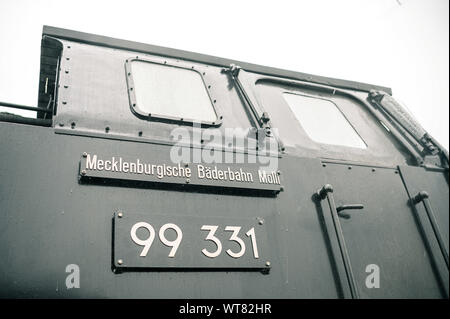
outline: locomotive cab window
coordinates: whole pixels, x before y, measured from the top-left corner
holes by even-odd
[[[187,122],[199,122],[212,125],[217,124],[217,115],[201,74],[197,70],[167,64],[155,63],[148,61],[135,59],[127,61],[128,86],[131,106],[134,112],[141,116],[163,120]]]
[[[365,149],[366,145],[358,134],[335,104],[330,100],[297,94],[283,93],[283,97],[287,103],[294,115],[310,138],[316,142],[326,144],[340,145],[345,146]]]
[[[254,95],[254,104],[260,106],[269,115],[272,127],[277,128],[279,137],[289,152],[303,156],[330,160],[349,161],[374,165],[392,165],[409,162],[411,158],[409,153],[400,145],[382,125],[363,102],[367,93],[356,91],[345,91],[325,89],[302,83],[298,83],[281,78],[242,73],[242,80],[247,86],[247,91]]]

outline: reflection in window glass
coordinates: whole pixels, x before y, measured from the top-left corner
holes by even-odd
[[[139,110],[145,113],[161,116],[181,118],[207,122],[212,122],[216,121],[217,117],[200,74],[192,70],[140,61],[132,61],[131,66],[132,73],[137,106]]]
[[[348,121],[334,103],[328,100],[296,94],[286,93],[282,94],[287,103],[305,131],[312,140],[319,143],[339,145],[360,148],[366,148],[366,145]]]

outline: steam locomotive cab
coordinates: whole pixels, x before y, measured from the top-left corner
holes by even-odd
[[[6,108],[0,114],[1,150],[0,185],[1,239],[0,295],[4,297],[197,298],[448,298],[449,201],[448,186],[448,154],[394,99],[389,88],[304,74],[203,55],[44,26],[42,42],[38,107],[2,103],[3,107],[34,110],[38,116],[34,120],[9,113]]]

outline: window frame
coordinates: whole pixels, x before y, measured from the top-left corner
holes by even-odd
[[[300,93],[294,90],[288,90],[284,89],[286,90],[281,91],[281,95],[286,102],[294,116],[296,118],[305,134],[312,142],[326,146],[329,145],[338,146],[336,147],[356,148],[362,150],[366,150],[369,146],[367,143],[358,131],[353,123],[349,120],[347,116],[342,110],[335,102],[330,99],[324,97],[316,96],[305,93]],[[313,138],[309,133],[300,119],[298,118],[289,102],[284,98],[283,94],[287,94],[299,96],[326,101],[332,104],[336,109],[345,121],[352,130],[356,137],[357,136],[364,146],[365,147],[351,146],[342,144],[332,143],[327,143],[319,141]]]
[[[219,111],[216,105],[216,100],[211,94],[212,81],[207,78],[207,67],[196,64],[192,64],[185,61],[177,60],[173,62],[166,60],[159,60],[140,57],[136,56],[137,57],[131,57],[125,60],[125,67],[127,87],[130,108],[133,114],[139,118],[149,121],[156,121],[174,124],[189,125],[198,124],[202,127],[220,127],[222,124],[223,115],[219,113]],[[132,69],[131,64],[135,61],[149,63],[177,68],[195,72],[200,76],[213,110],[216,115],[216,121],[203,121],[196,119],[177,117],[159,114],[147,113],[142,110],[137,103]]]

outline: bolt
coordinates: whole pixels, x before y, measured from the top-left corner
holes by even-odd
[[[267,266],[265,267],[270,267],[271,265],[270,261],[266,261],[265,265]]]
[[[85,158],[87,157],[88,153],[87,152],[83,152],[82,156]]]
[[[426,191],[422,191],[418,193],[413,199],[415,203],[418,203],[424,200],[425,199],[429,198],[429,194]]]
[[[123,263],[123,260],[122,259],[118,259],[117,263],[120,265],[124,264]]]
[[[123,217],[123,213],[122,212],[118,212],[118,217],[121,218]]]
[[[82,170],[81,173],[81,175],[84,175],[82,176],[86,175],[86,170]]]

